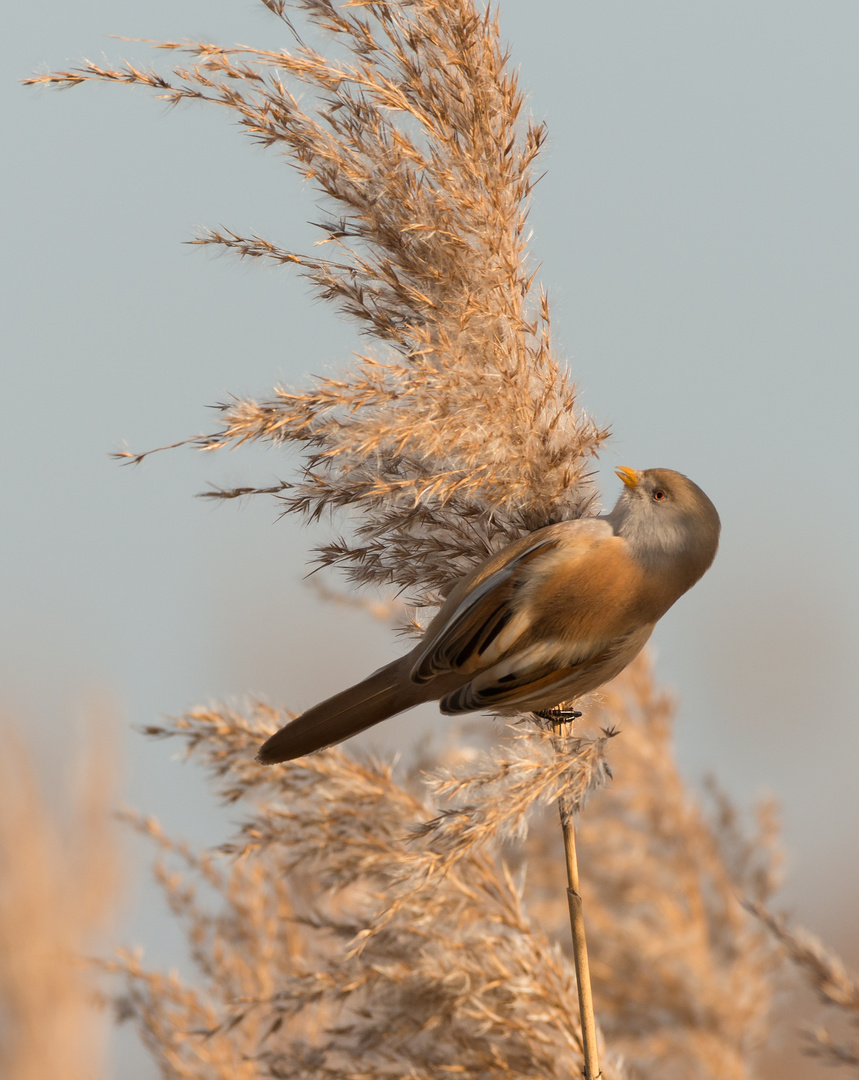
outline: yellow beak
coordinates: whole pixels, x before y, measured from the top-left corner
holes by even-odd
[[[640,476],[639,472],[629,467],[622,466],[615,469],[617,476],[622,480],[624,484],[632,488],[636,487],[639,481]]]

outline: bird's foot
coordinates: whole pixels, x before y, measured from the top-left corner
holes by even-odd
[[[551,709],[535,711],[534,715],[553,724],[570,723],[581,717],[583,713],[574,709],[554,708]]]
[[[574,722],[583,715],[580,711],[570,708],[553,708],[544,710],[535,711],[534,715],[545,723],[547,728],[551,727],[555,735],[567,738],[572,736],[574,728]]]

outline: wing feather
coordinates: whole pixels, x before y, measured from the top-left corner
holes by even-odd
[[[455,714],[490,708],[502,712],[515,710],[530,711],[581,696],[617,675],[646,643],[654,624],[648,624],[610,642],[582,642],[579,656],[573,656],[559,643],[544,643],[528,648],[477,674],[470,681],[446,694],[440,701],[440,710],[446,714]]]
[[[576,684],[589,667],[602,663],[608,659],[608,651],[604,649],[576,665],[559,667],[556,662],[548,661],[541,664],[529,664],[495,676],[492,669],[445,696],[440,703],[440,710],[446,714],[457,714],[483,709],[505,709],[524,704],[534,705],[534,701],[551,694],[561,700],[565,686]]]
[[[431,627],[411,670],[411,680],[424,684],[438,675],[453,672],[467,672],[486,665],[485,651],[507,630],[505,637],[517,638],[515,627],[516,611],[513,601],[525,567],[532,559],[557,547],[560,541],[554,534],[542,538],[527,548],[514,559],[504,564],[475,586],[469,589],[435,631]]]

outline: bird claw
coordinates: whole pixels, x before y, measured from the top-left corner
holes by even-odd
[[[541,710],[535,711],[535,715],[553,723],[562,723],[571,722],[581,717],[583,713],[574,709],[551,708],[553,709]]]
[[[557,734],[559,729],[565,725],[569,725],[566,735],[572,734],[572,726],[575,721],[583,715],[580,711],[569,708],[554,708],[543,710],[535,710],[533,715],[547,722],[555,729]]]

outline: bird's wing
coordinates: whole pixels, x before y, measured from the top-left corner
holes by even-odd
[[[483,709],[506,711],[517,708],[526,711],[577,697],[612,677],[637,653],[648,637],[651,628],[647,626],[643,631],[615,641],[582,643],[580,658],[564,654],[564,661],[559,660],[558,650],[541,643],[512,654],[493,667],[479,673],[469,682],[444,696],[439,703],[444,714],[458,714]]]
[[[531,618],[518,592],[526,582],[537,561],[562,549],[565,564],[576,562],[590,551],[595,539],[611,534],[610,526],[594,518],[546,528],[512,545],[455,590],[428,629],[425,638],[416,651],[410,674],[412,681],[424,684],[439,675],[458,673],[466,675],[492,668],[501,657],[516,649],[516,643],[531,627]]]
[[[552,535],[541,537],[464,591],[456,588],[428,629],[411,670],[411,680],[420,683],[428,682],[439,674],[473,670],[486,665],[484,654],[515,616],[513,600],[524,569],[535,557],[557,546],[558,540]]]

